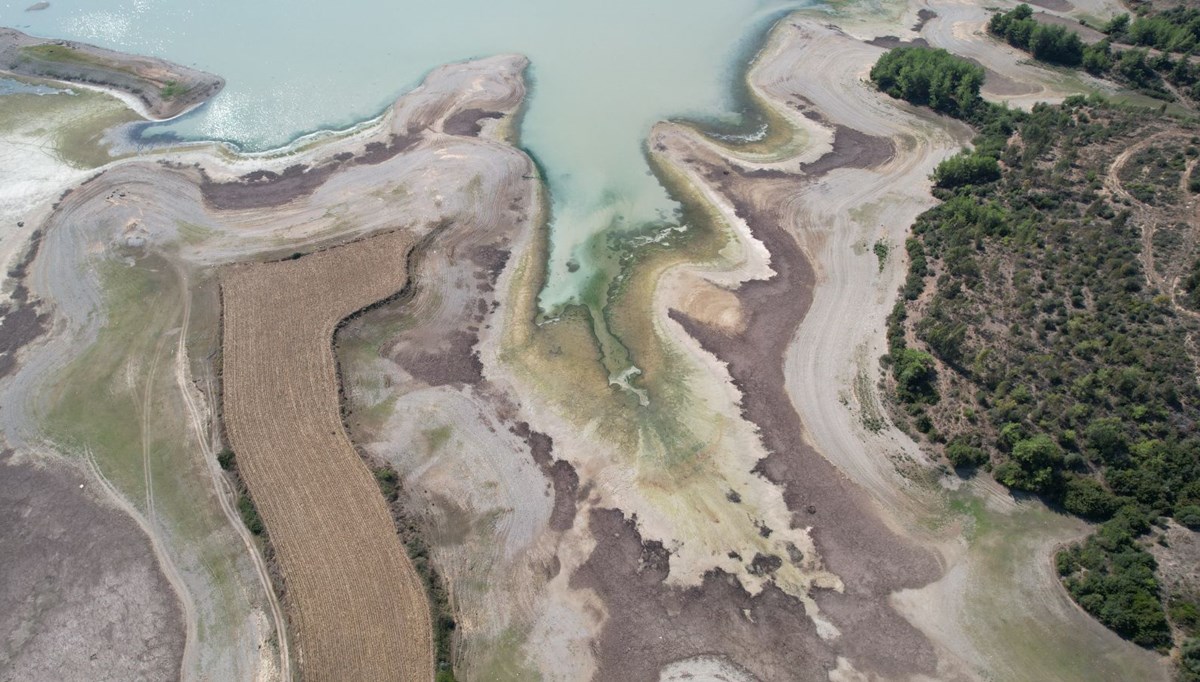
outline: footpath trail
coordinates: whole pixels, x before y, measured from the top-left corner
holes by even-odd
[[[223,378],[226,427],[241,473],[266,526],[283,572],[297,668],[304,680],[431,680],[435,673],[429,606],[422,582],[402,546],[381,491],[343,429],[332,339],[337,324],[352,313],[402,290],[407,280],[407,258],[414,239],[407,232],[393,232],[290,260],[230,267],[223,275]]]

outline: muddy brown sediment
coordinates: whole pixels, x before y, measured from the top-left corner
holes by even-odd
[[[482,244],[470,249],[464,262],[464,270],[471,270],[476,283],[474,296],[469,297],[456,319],[450,320],[444,325],[426,325],[417,333],[410,336],[402,333],[386,346],[384,352],[412,376],[430,386],[456,385],[479,386],[484,382],[483,367],[475,347],[479,340],[479,326],[495,305],[494,284],[508,260],[510,252],[496,244]],[[420,287],[420,283],[414,281],[413,287]]]
[[[342,163],[335,161],[313,169],[299,164],[288,167],[281,173],[262,170],[243,175],[236,181],[214,183],[202,169],[201,195],[208,206],[218,210],[241,210],[279,206],[311,193],[324,184]]]
[[[835,656],[823,645],[802,604],[770,583],[756,596],[749,595],[734,576],[717,569],[706,574],[699,586],[684,588],[665,585],[670,567],[670,554],[658,541],[643,541],[634,519],[627,519],[619,509],[594,509],[588,515],[589,528],[597,543],[589,559],[570,577],[571,588],[595,590],[605,604],[609,620],[594,645],[599,665],[594,679],[606,682],[637,682],[657,680],[662,667],[679,660],[704,655],[724,656],[765,682],[826,679],[828,671],[836,667]]]
[[[867,168],[883,164],[895,156],[895,146],[891,139],[883,137],[873,136],[843,125],[835,124],[832,150],[815,161],[801,165],[801,169],[806,175],[819,176],[837,168]]]
[[[202,197],[209,207],[218,210],[241,210],[279,206],[313,193],[346,163],[361,165],[375,165],[387,161],[417,145],[421,140],[420,135],[400,135],[392,134],[386,142],[373,141],[366,144],[362,152],[356,156],[347,152],[340,153],[314,167],[298,164],[288,167],[281,173],[265,170],[248,173],[233,181],[215,182],[202,168],[200,187]]]
[[[449,134],[467,136],[478,136],[482,130],[482,120],[498,119],[504,116],[503,112],[486,111],[479,109],[471,109],[458,112],[447,118],[443,125],[444,131]]]
[[[923,38],[917,38],[910,40],[903,40],[896,36],[890,35],[885,35],[874,38],[866,42],[871,45],[887,49],[891,49],[899,47],[929,47],[928,41]]]
[[[541,471],[551,481],[554,491],[554,502],[549,523],[551,530],[564,531],[573,527],[577,510],[577,499],[579,495],[579,477],[573,466],[565,460],[555,460],[553,456],[553,440],[549,435],[532,430],[527,422],[518,422],[510,428],[512,433],[525,440],[530,450],[531,455]]]
[[[940,575],[937,557],[892,533],[878,516],[870,497],[804,441],[804,429],[785,388],[783,360],[787,347],[811,304],[814,276],[795,239],[781,227],[788,222],[774,207],[780,206],[779,195],[794,192],[797,180],[749,179],[733,168],[712,166],[704,170],[770,253],[774,277],[747,282],[736,291],[747,323],[744,333],[732,334],[709,327],[675,310],[670,313],[706,349],[725,362],[742,396],[743,416],[760,427],[763,444],[771,454],[760,462],[755,471],[782,487],[796,526],[811,526],[811,535],[827,569],[843,579],[845,593],[817,589],[812,595],[824,613],[843,634],[833,641],[807,642],[817,647],[810,654],[847,656],[858,670],[884,675],[935,674],[937,660],[932,646],[917,629],[892,609],[887,601],[895,590],[925,585]],[[856,160],[858,151],[842,158],[836,150],[818,164],[829,169]]]
[[[920,33],[926,24],[933,19],[938,17],[938,14],[934,11],[924,7],[917,12],[918,20],[911,29],[915,32]],[[1056,1],[1064,1],[1062,0],[1053,0]]]
[[[355,157],[354,163],[362,165],[375,165],[391,159],[397,155],[413,148],[422,138],[417,134],[400,135],[392,134],[387,143],[375,141],[366,144],[364,152]]]
[[[42,233],[39,229],[32,233],[29,245],[23,257],[9,270],[8,275],[14,282],[14,288],[9,302],[0,304],[0,377],[6,376],[17,368],[17,353],[25,346],[46,332],[50,315],[40,310],[39,301],[31,298],[24,280],[29,266],[36,256],[40,248]]]
[[[452,330],[442,338],[442,347],[429,351],[419,348],[406,347],[394,353],[392,358],[412,376],[430,386],[457,385],[478,385],[482,380],[482,365],[477,354],[473,349],[478,340],[477,334],[462,330]]]

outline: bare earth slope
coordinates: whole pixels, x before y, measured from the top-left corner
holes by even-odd
[[[225,424],[243,476],[265,522],[283,572],[297,655],[305,680],[430,680],[433,675],[433,657],[428,608],[422,583],[397,536],[394,524],[376,483],[343,430],[338,395],[338,381],[331,343],[336,324],[351,313],[399,291],[407,279],[406,258],[413,239],[406,232],[394,232],[293,260],[233,267],[222,276],[224,316],[223,361]]]

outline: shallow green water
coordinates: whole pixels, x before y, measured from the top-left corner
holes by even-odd
[[[30,0],[0,1],[0,23],[40,36],[71,38],[133,52],[153,54],[225,76],[228,88],[204,110],[159,128],[187,138],[229,140],[251,151],[281,146],[305,132],[346,126],[375,115],[437,64],[504,52],[521,52],[532,60],[533,91],[521,138],[546,171],[553,201],[551,273],[542,301],[547,307],[574,299],[593,268],[581,245],[599,231],[674,219],[677,208],[651,175],[642,155],[645,136],[654,121],[674,116],[717,117],[734,113],[730,82],[742,69],[748,41],[756,40],[767,22],[785,10],[811,4],[811,0],[612,0],[601,2],[458,0],[454,2],[312,2],[205,0],[170,2],[163,0],[54,0],[46,11],[26,12]],[[573,274],[566,265],[573,259],[581,266]]]

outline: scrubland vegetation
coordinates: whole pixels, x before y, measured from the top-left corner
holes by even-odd
[[[1192,21],[1200,28],[1200,10],[1170,10],[1152,18],[1139,18],[1131,24],[1128,15],[1120,15],[1103,28],[1109,37],[1091,45],[1085,45],[1078,33],[1064,26],[1037,22],[1029,5],[1022,4],[1008,12],[995,14],[989,22],[988,32],[1046,63],[1072,67],[1080,66],[1092,75],[1109,79],[1147,96],[1167,101],[1183,101],[1186,105],[1200,101],[1200,66],[1192,62],[1192,53],[1195,48]],[[1176,15],[1189,17],[1182,24],[1171,18]],[[1147,47],[1163,51],[1153,53]]]
[[[971,64],[939,51],[910,48],[886,54],[871,75],[882,90],[919,104],[928,87],[954,93],[954,107],[940,109],[973,123],[979,132],[974,149],[944,161],[933,174],[941,204],[919,217],[906,246],[910,262],[908,277],[889,321],[889,365],[900,417],[961,470],[982,467],[1011,489],[1037,494],[1053,506],[1101,523],[1094,536],[1059,553],[1056,564],[1066,588],[1080,605],[1114,631],[1140,645],[1166,651],[1179,644],[1184,680],[1196,667],[1196,594],[1166,594],[1156,575],[1156,559],[1145,549],[1167,517],[1196,528],[1200,519],[1200,390],[1187,343],[1193,324],[1147,276],[1141,226],[1134,221],[1136,203],[1167,216],[1181,199],[1182,174],[1200,150],[1200,132],[1162,115],[1116,108],[1096,99],[1072,98],[1060,106],[1038,105],[1027,115],[980,101],[979,81]],[[1116,156],[1153,132],[1186,144],[1151,146],[1109,178]],[[1017,8],[998,30],[1024,35],[1025,12]],[[919,65],[947,63],[953,79],[935,81]],[[1163,220],[1158,232],[1192,228]],[[895,73],[907,74],[910,82],[897,88]]]

